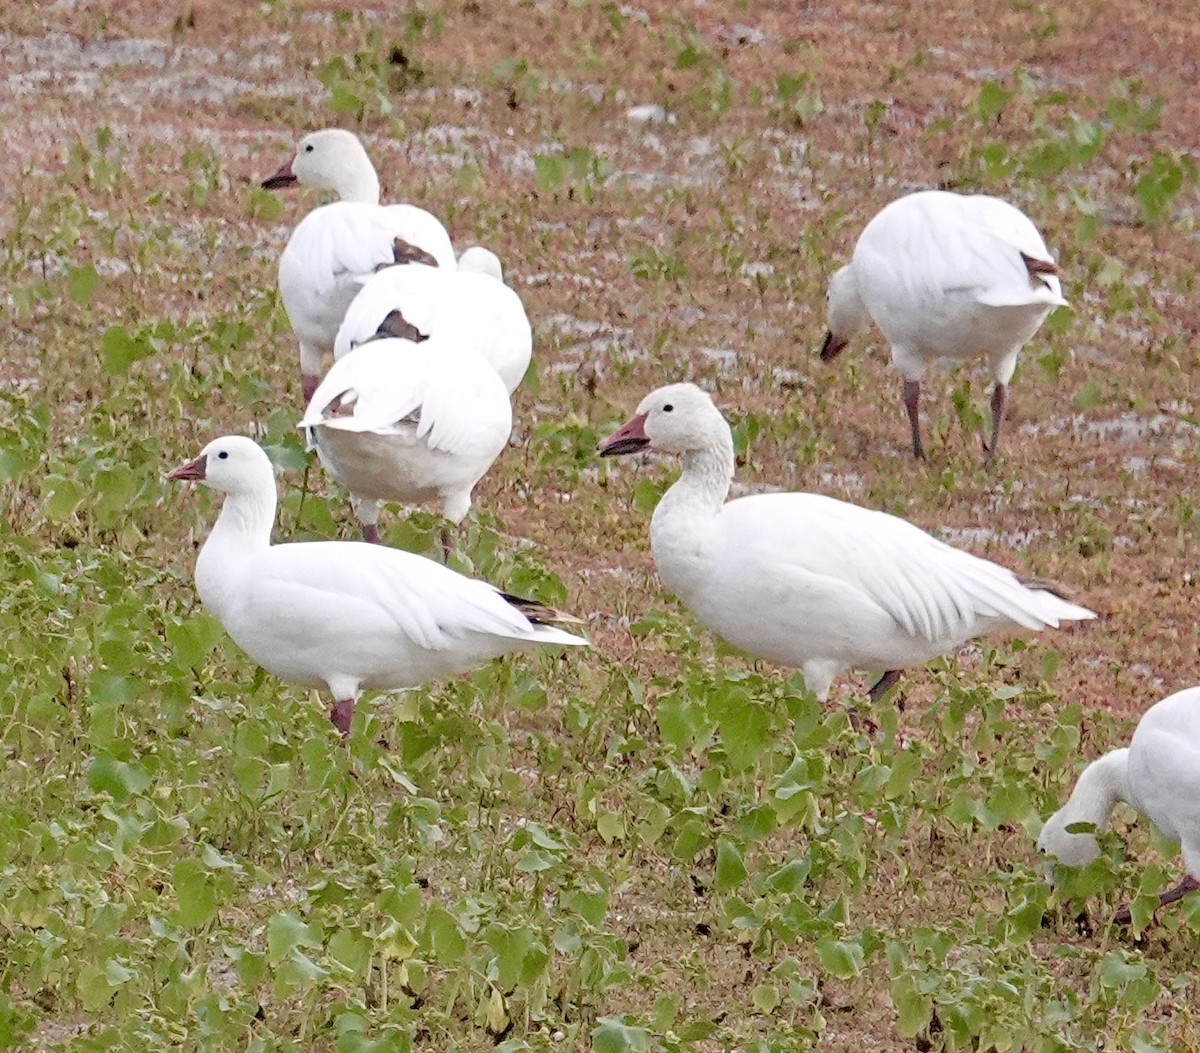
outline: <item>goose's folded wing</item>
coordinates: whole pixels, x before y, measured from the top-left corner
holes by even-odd
[[[422,648],[433,651],[451,649],[462,637],[475,633],[517,640],[584,644],[586,640],[533,623],[489,584],[463,576],[424,557],[398,550],[356,542],[315,542],[273,546],[256,569],[256,585],[263,594],[279,593],[304,610],[324,612],[330,624],[343,626],[347,634],[391,632]]]
[[[999,618],[1034,630],[1059,621],[1093,616],[1090,612],[1044,591],[1027,588],[1009,569],[951,547],[900,518],[818,495],[780,494],[743,499],[726,505],[723,520],[730,512],[750,520],[738,532],[757,563],[825,579],[836,578],[843,586],[887,613],[908,634],[931,641],[968,635],[982,618]]]
[[[335,339],[334,356],[339,359],[354,349],[376,338],[381,326],[395,310],[414,334],[426,338],[432,335],[441,300],[446,294],[449,275],[458,273],[417,263],[396,266],[389,266],[362,278],[362,286],[347,310]]]
[[[855,253],[855,265],[871,273],[877,281],[906,290],[905,299],[920,309],[936,309],[948,296],[965,295],[987,306],[1026,306],[1040,302],[1049,306],[1065,303],[1049,252],[1035,226],[1021,211],[999,199],[983,195],[965,196],[930,192],[903,199],[881,212],[868,226]]]
[[[385,206],[394,236],[420,250],[422,254],[431,257],[438,268],[454,271],[458,266],[451,240],[443,224],[431,213],[417,206],[406,204]]]

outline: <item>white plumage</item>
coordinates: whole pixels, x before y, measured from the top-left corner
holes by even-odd
[[[1116,802],[1123,801],[1149,818],[1170,839],[1180,844],[1187,875],[1179,884],[1159,897],[1165,904],[1200,886],[1200,686],[1175,693],[1152,706],[1140,719],[1129,746],[1109,752],[1084,768],[1067,802],[1045,822],[1038,839],[1038,849],[1069,866],[1084,866],[1100,853],[1094,833],[1068,831],[1073,824],[1092,824],[1097,832],[1103,829]],[[1127,922],[1130,914],[1126,909],[1116,919]]]
[[[828,331],[820,354],[825,361],[834,358],[858,329],[873,319],[890,344],[893,364],[903,378],[914,455],[923,457],[918,414],[920,383],[929,364],[937,359],[961,361],[978,355],[987,358],[995,383],[992,399],[992,433],[987,456],[995,452],[1011,380],[1019,352],[1054,307],[1065,304],[1056,266],[1039,232],[1025,215],[1007,202],[985,195],[962,195],[941,191],[923,191],[900,198],[884,208],[869,222],[856,243],[851,261],[831,278],[828,297]]]
[[[300,184],[334,192],[341,200],[314,209],[296,226],[279,261],[279,287],[284,306],[299,342],[305,399],[312,396],[325,355],[331,353],[339,324],[364,279],[381,266],[393,264],[399,258],[419,258],[450,269],[457,267],[450,239],[439,219],[423,209],[407,204],[380,206],[378,176],[360,141],[351,132],[329,128],[303,137],[293,158],[261,184],[270,189]]]
[[[823,700],[834,678],[852,668],[886,671],[873,696],[894,682],[897,671],[947,652],[974,636],[1000,630],[1037,629],[1095,615],[1041,587],[1026,585],[1008,569],[945,544],[898,517],[813,494],[783,493],[747,497],[725,503],[735,466],[731,430],[709,396],[691,383],[659,388],[644,399],[634,417],[600,446],[602,456],[647,449],[683,455],[683,473],[658,504],[651,522],[651,543],[656,566],[665,584],[712,630],[750,654],[802,669],[809,688]]]
[[[335,361],[311,399],[300,427],[311,428],[322,464],[349,490],[366,539],[378,541],[379,501],[394,500],[408,505],[436,501],[443,516],[457,525],[470,509],[472,489],[505,447],[513,425],[509,396],[497,373],[480,356],[435,336],[421,342],[392,338],[371,340]]]
[[[247,437],[228,436],[211,441],[198,457],[170,473],[175,480],[198,480],[226,495],[221,512],[197,559],[196,588],[206,609],[215,616],[238,645],[267,670],[287,681],[329,690],[335,701],[330,717],[343,734],[348,734],[354,701],[363,689],[391,691],[465,671],[500,655],[537,644],[582,645],[587,641],[541,622],[558,615],[535,604],[506,597],[491,585],[469,578],[415,554],[359,542],[319,542],[272,545],[270,537],[276,510],[276,485],[270,461],[260,447]]]
[[[519,296],[490,270],[470,268],[486,265],[495,255],[480,248],[477,255],[465,254],[456,271],[412,263],[385,268],[367,279],[346,312],[334,344],[334,356],[339,359],[355,347],[373,339],[390,317],[393,335],[438,336],[444,347],[459,346],[481,355],[498,372],[509,394],[518,386],[528,367],[532,352],[532,330]]]

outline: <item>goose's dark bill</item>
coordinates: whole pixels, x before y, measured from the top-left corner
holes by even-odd
[[[634,453],[646,448],[650,441],[644,430],[647,414],[643,413],[634,417],[599,445],[599,457],[614,456]]]
[[[831,331],[826,333],[822,346],[819,353],[821,360],[827,362],[835,358],[847,345],[848,340],[837,338]]]
[[[273,190],[297,185],[298,180],[292,169],[294,158],[289,160],[272,175],[261,182],[261,188]]]
[[[206,456],[202,455],[189,461],[170,472],[167,478],[178,481],[197,481],[206,479]]]

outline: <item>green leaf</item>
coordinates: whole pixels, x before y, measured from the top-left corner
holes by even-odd
[[[458,923],[450,913],[440,906],[432,906],[427,916],[425,930],[425,938],[432,950],[434,957],[443,964],[455,964],[461,960],[466,950],[466,942],[462,935]]]
[[[80,266],[67,265],[67,282],[70,295],[76,304],[85,308],[91,301],[99,282],[99,275],[95,267],[90,262]]]
[[[175,889],[178,906],[172,917],[173,922],[183,928],[196,928],[207,924],[216,912],[218,904],[215,887],[208,870],[199,859],[190,858],[178,861],[172,869],[172,882]]]
[[[101,338],[101,349],[104,365],[109,374],[118,375],[125,373],[133,363],[154,353],[153,344],[142,335],[135,337],[130,335],[125,328],[119,325],[114,325],[107,328]]]
[[[93,758],[88,771],[89,786],[95,791],[109,793],[118,803],[124,803],[132,796],[143,792],[150,786],[152,781],[150,776],[144,767],[117,760],[109,755],[103,754]]]
[[[604,812],[599,815],[596,823],[597,831],[606,844],[611,844],[616,841],[621,840],[625,837],[626,831],[624,819],[618,812]]]
[[[1075,409],[1082,410],[1088,410],[1095,409],[1103,403],[1103,390],[1100,384],[1094,379],[1088,379],[1074,396],[1072,403]]]
[[[593,1053],[650,1053],[650,1032],[642,1027],[628,1025],[619,1017],[600,1017],[591,1035]]]
[[[748,874],[740,849],[727,838],[723,837],[718,840],[717,851],[717,861],[714,886],[718,891],[728,891],[740,885],[746,880]]]
[[[278,963],[298,947],[320,947],[321,943],[314,930],[293,913],[289,911],[279,913],[273,916],[268,924],[268,958],[273,963]]]
[[[858,942],[841,941],[831,937],[825,937],[816,944],[818,956],[825,971],[839,979],[848,980],[860,974],[864,959],[862,947]]]

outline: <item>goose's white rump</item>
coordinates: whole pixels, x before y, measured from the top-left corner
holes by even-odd
[[[511,403],[503,383],[488,363],[437,336],[419,343],[395,338],[371,340],[336,361],[314,393],[300,426],[311,429],[322,464],[352,493],[356,512],[369,539],[377,540],[378,502],[390,499],[413,505],[435,500],[446,518],[457,525],[469,510],[473,488],[506,446],[512,427]]]
[[[396,690],[473,668],[487,660],[526,647],[543,644],[584,645],[587,641],[543,622],[553,620],[557,612],[506,597],[489,584],[471,579],[415,554],[358,542],[320,542],[271,545],[270,536],[276,508],[275,479],[267,456],[250,438],[228,436],[212,441],[197,458],[170,473],[177,480],[199,480],[227,495],[221,512],[197,559],[195,578],[201,601],[245,652],[279,678],[311,687],[326,687],[336,700],[330,718],[347,735],[354,701],[363,689]]]
[[[1200,686],[1177,692],[1153,705],[1140,719],[1129,746],[1111,751],[1085,767],[1066,804],[1047,820],[1038,838],[1038,849],[1071,866],[1083,866],[1096,858],[1100,851],[1094,834],[1067,830],[1075,824],[1091,823],[1097,831],[1104,829],[1116,801],[1123,801],[1150,818],[1167,837],[1180,844],[1187,875],[1178,885],[1160,895],[1160,903],[1169,903],[1200,885]],[[1125,924],[1131,919],[1128,908],[1118,913],[1116,920]]]
[[[992,436],[988,451],[994,452],[1018,353],[1054,307],[1065,303],[1056,264],[1035,226],[1019,209],[996,197],[926,190],[903,197],[883,208],[865,227],[856,244],[851,261],[831,278],[828,299],[828,332],[820,355],[826,360],[834,358],[858,329],[873,319],[891,346],[892,362],[905,381],[905,403],[910,419],[914,455],[923,456],[918,423],[919,384],[929,364],[937,360],[959,361],[978,356],[987,358],[994,379]]]
[[[659,502],[651,522],[651,541],[656,567],[665,584],[711,629],[750,654],[802,669],[810,690],[825,699],[834,678],[850,669],[885,670],[882,688],[891,685],[898,670],[943,654],[975,636],[1000,630],[1036,630],[1095,615],[1042,587],[1026,585],[1008,569],[945,544],[899,518],[818,495],[799,493],[770,494],[725,501],[733,474],[734,452],[729,427],[706,393],[690,383],[657,389],[642,402],[634,418],[601,445],[602,456],[651,449],[684,455],[684,473]]]

